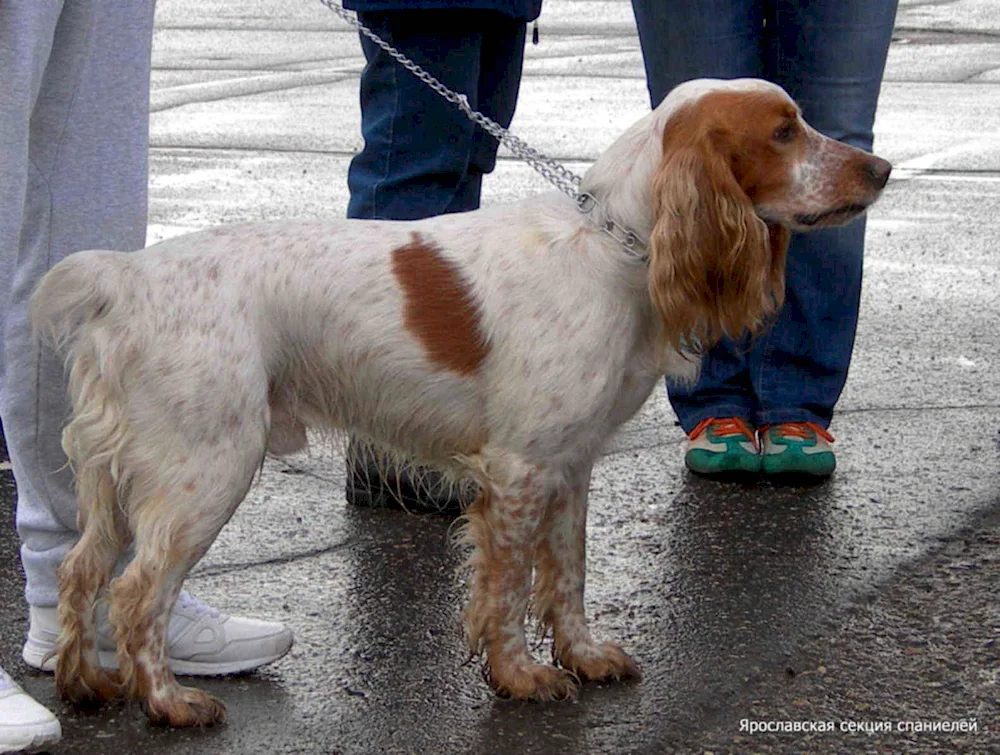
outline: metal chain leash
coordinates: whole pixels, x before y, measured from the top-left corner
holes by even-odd
[[[581,213],[587,214],[600,204],[590,193],[581,193],[578,189],[583,179],[553,159],[542,154],[490,118],[470,106],[467,95],[451,90],[435,77],[360,22],[354,14],[344,9],[337,0],[319,0],[319,2],[372,41],[407,70],[447,101],[459,108],[466,116],[505,146],[517,157],[526,162],[552,184],[573,200]],[[606,233],[622,245],[626,252],[641,262],[647,262],[649,257],[645,253],[646,242],[635,233],[609,217],[597,225]]]
[[[360,22],[354,14],[342,8],[336,0],[318,0],[326,7],[377,45],[402,66],[446,100],[456,106],[471,120],[509,149],[514,155],[523,160],[564,193],[579,203],[581,194],[577,189],[581,182],[581,178],[551,158],[543,155],[493,120],[470,106],[467,95],[453,91],[411,59],[406,56]]]

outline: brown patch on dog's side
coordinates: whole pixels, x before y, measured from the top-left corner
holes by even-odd
[[[489,353],[489,347],[481,332],[479,311],[473,299],[470,287],[453,265],[442,256],[439,249],[414,231],[411,242],[392,251],[392,268],[404,296],[404,325],[424,347],[431,362],[440,368],[466,375],[474,374]]]

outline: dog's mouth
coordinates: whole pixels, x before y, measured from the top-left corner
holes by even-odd
[[[809,214],[798,214],[793,217],[797,225],[809,228],[821,226],[833,226],[845,223],[867,210],[868,204],[850,203],[826,211]]]

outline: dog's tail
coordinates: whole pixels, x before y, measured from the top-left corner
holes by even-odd
[[[91,251],[73,254],[53,267],[42,279],[30,302],[30,316],[36,341],[47,342],[67,361],[73,417],[62,433],[62,444],[75,475],[81,538],[63,561],[58,572],[60,585],[59,616],[61,630],[57,645],[56,682],[62,696],[75,701],[108,699],[116,694],[116,683],[96,662],[97,629],[93,606],[106,589],[115,564],[124,553],[130,537],[126,509],[131,474],[124,462],[129,439],[127,406],[123,388],[134,353],[129,325],[134,315],[137,276],[127,255],[119,252]]]
[[[63,432],[62,445],[74,469],[81,506],[80,512],[81,528],[90,514],[105,519],[100,525],[109,539],[115,539],[114,511],[103,510],[104,506],[87,505],[106,498],[109,486],[121,493],[128,483],[120,467],[121,452],[128,436],[123,384],[131,353],[129,321],[135,289],[130,260],[125,252],[89,251],[75,254],[58,263],[44,276],[31,299],[30,314],[35,339],[49,343],[66,361],[69,371],[69,390],[73,407],[73,417]]]
[[[30,304],[30,317],[35,338],[46,342],[62,355],[69,358],[71,348],[82,328],[108,316],[125,291],[121,280],[128,265],[128,257],[125,253],[105,251],[87,251],[71,255],[54,266],[42,279],[32,297]]]

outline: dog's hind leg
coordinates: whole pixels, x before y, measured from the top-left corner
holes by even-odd
[[[78,522],[83,535],[64,560],[58,571],[60,588],[59,609],[60,632],[57,651],[56,684],[61,696],[77,704],[99,703],[116,697],[118,693],[117,675],[102,668],[98,656],[95,604],[104,591],[118,560],[127,549],[128,535],[121,510],[118,505],[116,488],[106,464],[80,471],[77,481],[79,505]]]
[[[127,696],[144,702],[150,721],[175,726],[205,726],[225,720],[225,705],[202,690],[181,686],[168,667],[167,635],[170,614],[189,570],[206,552],[245,495],[264,453],[264,433],[261,427],[257,443],[249,442],[248,433],[235,433],[225,447],[191,448],[188,479],[171,485],[145,485],[151,495],[130,507],[130,521],[136,544],[135,556],[122,575],[111,583],[109,618],[117,636],[120,681]]]
[[[540,526],[540,536],[535,555],[535,581],[534,585],[535,607],[543,626],[553,630],[553,658],[562,667],[574,673],[582,680],[617,680],[640,677],[638,666],[618,645],[610,642],[599,643],[594,640],[587,625],[584,606],[586,528],[587,500],[591,468],[589,464],[570,475],[569,484],[563,488],[547,508]]]

